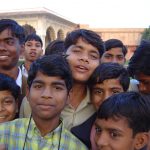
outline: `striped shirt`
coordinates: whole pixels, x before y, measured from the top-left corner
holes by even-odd
[[[75,136],[71,134],[68,130],[64,129],[63,124],[62,122],[55,130],[54,130],[43,137],[41,136],[40,132],[36,126],[32,118],[29,127],[28,133],[27,134],[27,130],[29,122],[29,118],[24,118],[22,119],[17,119],[13,121],[5,123],[0,124],[0,144],[5,144],[7,150],[23,150],[23,145],[25,144],[25,150],[70,150],[87,150],[86,146],[79,141]],[[25,138],[27,135],[26,141],[25,143],[25,139]],[[60,148],[59,146],[60,143]]]

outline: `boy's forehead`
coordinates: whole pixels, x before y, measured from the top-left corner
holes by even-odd
[[[111,48],[108,50],[106,50],[104,54],[108,54],[111,53],[109,54],[114,53],[116,55],[124,55],[123,52],[122,48],[120,47],[114,47],[116,48]]]
[[[36,74],[35,78],[33,79],[36,80],[40,79],[43,80],[49,78],[50,80],[50,78],[55,80],[59,80],[63,82],[65,82],[65,80],[60,76],[55,75],[51,75],[44,73],[40,71],[39,70]],[[46,81],[48,82],[47,79]]]
[[[4,34],[11,37],[16,37],[14,33],[12,32],[11,27],[10,29],[9,27],[5,29],[0,31],[0,34]]]
[[[101,82],[98,76],[97,79],[97,80],[94,86],[94,87],[98,86],[102,86],[107,85],[109,87],[119,87],[117,86],[122,87],[121,83],[119,79],[120,78],[109,78],[111,79],[107,78],[109,79],[105,79],[102,81]]]
[[[0,99],[8,96],[11,97],[9,96],[13,97],[13,96],[10,90],[0,90]]]
[[[30,39],[28,40],[24,43],[29,42],[35,42],[42,43],[38,40],[34,39]]]
[[[131,128],[129,127],[129,123],[127,119],[128,118],[126,118],[123,116],[118,116],[120,117],[114,116],[108,118],[107,119],[105,118],[97,118],[95,124],[99,126],[103,126],[107,128],[114,128],[122,130],[125,128]]]

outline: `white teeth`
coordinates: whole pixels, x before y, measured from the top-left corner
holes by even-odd
[[[5,58],[9,56],[7,56],[0,56],[0,58]]]
[[[82,69],[86,70],[86,68],[82,66],[79,66],[80,69]]]
[[[0,116],[0,119],[4,119],[6,117],[4,116]]]

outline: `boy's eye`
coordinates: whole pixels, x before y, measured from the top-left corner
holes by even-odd
[[[56,86],[54,87],[55,89],[61,91],[59,90],[63,90],[63,87],[61,86]]]
[[[35,87],[33,88],[39,89],[43,86],[40,84],[36,84],[32,86]]]
[[[99,59],[99,56],[98,56],[95,54],[96,55],[92,54],[91,53],[90,58],[94,60],[97,59]]]
[[[100,89],[95,89],[93,90],[94,94],[102,94],[104,92]]]
[[[114,95],[115,94],[119,93],[121,92],[117,90],[113,90]]]
[[[121,134],[116,131],[110,131],[110,134],[111,138],[116,138],[120,136],[120,135]]]
[[[123,60],[123,56],[118,56],[117,59],[119,60]]]
[[[40,44],[36,44],[36,47],[41,47],[41,45]]]
[[[14,45],[15,42],[14,39],[9,39],[5,41],[5,43],[11,46]]]
[[[4,100],[4,103],[5,105],[9,105],[13,103],[13,100],[11,99],[8,99]]]
[[[102,130],[100,129],[102,128],[96,127],[95,128],[96,133],[101,133]]]
[[[75,53],[79,53],[81,51],[77,49],[74,49],[73,52]]]
[[[30,44],[25,44],[30,47],[32,45]]]
[[[104,57],[108,59],[112,57],[109,55],[104,55]]]

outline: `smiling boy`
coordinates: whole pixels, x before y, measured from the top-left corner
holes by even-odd
[[[96,33],[90,30],[83,29],[79,29],[79,30],[72,31],[66,38],[64,43],[67,57],[67,60],[71,69],[73,78],[73,87],[71,91],[69,101],[68,103],[62,112],[62,116],[64,120],[65,124],[65,126],[69,129],[82,123],[90,117],[95,111],[95,110],[93,106],[90,101],[89,91],[87,87],[87,82],[90,77],[95,69],[100,63],[100,59],[103,53],[104,49],[103,41],[102,40],[100,36]]]
[[[74,136],[68,131],[64,127],[63,121],[60,117],[60,113],[64,108],[67,102],[69,95],[70,90],[72,87],[72,77],[69,66],[64,58],[60,56],[54,55],[50,55],[48,56],[44,56],[36,60],[31,66],[30,71],[29,69],[28,84],[27,97],[30,104],[32,110],[32,114],[30,118],[26,118],[20,119],[7,123],[0,125],[0,144],[5,144],[7,149],[32,149],[30,150],[41,149],[53,150],[55,149],[59,150],[63,149],[68,150],[86,150],[87,148]]]
[[[149,106],[143,96],[142,97],[139,93],[133,92],[128,92],[124,93],[120,93],[109,98],[101,104],[98,111],[97,116],[95,123],[95,128],[96,132],[95,139],[96,145],[98,150],[106,149],[113,150],[139,150],[145,146],[147,144],[148,140],[148,131],[150,127],[150,118],[149,116],[150,110]]]

